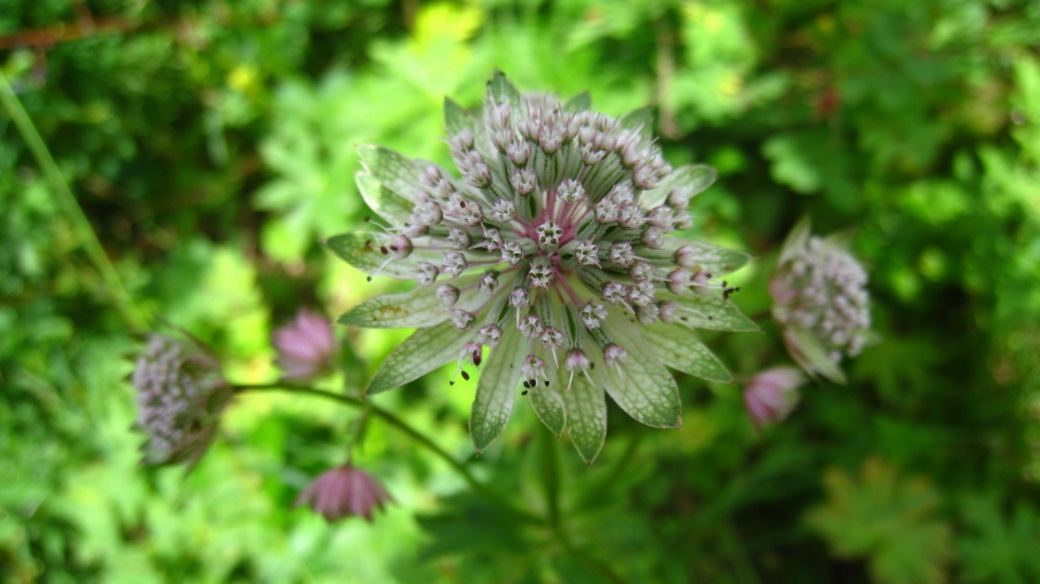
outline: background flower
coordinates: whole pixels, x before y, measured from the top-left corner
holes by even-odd
[[[750,379],[744,390],[744,401],[749,415],[756,427],[781,421],[794,409],[799,397],[797,390],[807,380],[800,369],[793,367],[776,367],[760,372]]]
[[[331,330],[331,323],[319,314],[306,309],[301,309],[294,320],[275,331],[273,343],[278,351],[276,362],[282,370],[285,378],[302,380],[315,377],[332,367],[336,346],[335,339]]]
[[[306,505],[330,522],[353,516],[359,516],[371,522],[377,509],[381,510],[393,500],[379,481],[369,474],[348,463],[322,473],[300,494],[296,501],[295,505]]]
[[[146,348],[139,356],[132,377],[139,412],[137,424],[149,437],[144,447],[145,454],[144,463],[159,465],[186,462],[191,468],[203,456],[215,437],[221,414],[231,398],[231,388],[221,374],[219,362],[201,347],[158,334],[151,334],[148,339]]]
[[[773,316],[784,328],[783,337],[790,355],[810,375],[821,375],[839,383],[845,383],[845,376],[838,365],[843,355],[855,356],[872,338],[870,327],[869,293],[866,288],[867,275],[862,265],[849,253],[840,237],[822,238],[811,236],[809,219],[805,218],[792,229],[781,251],[769,288],[774,301]]]

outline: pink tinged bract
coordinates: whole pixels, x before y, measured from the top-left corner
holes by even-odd
[[[371,475],[348,463],[342,466],[329,470],[321,474],[300,494],[295,503],[296,506],[306,505],[330,522],[352,516],[359,516],[371,522],[376,509],[382,510],[387,503],[393,502],[392,498],[378,480]]]

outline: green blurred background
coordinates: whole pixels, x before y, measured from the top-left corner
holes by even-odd
[[[48,173],[13,120],[9,94],[0,121],[0,582],[474,582],[611,582],[649,582],[1033,583],[1040,577],[1040,2],[1008,0],[593,0],[347,1],[3,0],[0,10],[0,67],[58,165]],[[320,247],[319,239],[360,226],[366,211],[353,183],[356,144],[381,143],[413,156],[450,164],[439,112],[445,94],[474,107],[496,65],[525,91],[590,92],[598,109],[614,115],[651,103],[665,154],[674,165],[700,160],[718,167],[721,179],[691,205],[702,239],[751,251],[757,260],[738,274],[737,304],[761,321],[766,334],[724,334],[706,339],[739,378],[787,361],[771,323],[765,284],[786,231],[805,213],[819,232],[847,231],[869,269],[879,343],[848,364],[849,385],[811,384],[790,419],[756,434],[744,411],[740,388],[680,377],[685,422],[681,432],[645,429],[611,407],[607,446],[589,470],[569,445],[548,439],[522,402],[504,437],[476,461],[465,429],[473,387],[449,388],[443,371],[376,400],[428,433],[493,487],[536,512],[556,501],[562,514],[559,530],[519,524],[486,505],[448,466],[376,419],[355,460],[383,480],[398,503],[371,525],[356,519],[331,525],[291,502],[312,477],[343,459],[354,410],[271,394],[242,396],[228,412],[219,441],[194,471],[140,468],[132,389],[126,381],[143,326],[158,326],[154,314],[212,344],[235,383],[273,381],[271,331],[307,305],[332,316],[399,283],[380,277],[371,283]],[[325,389],[354,392],[405,332],[336,331],[353,352]]]

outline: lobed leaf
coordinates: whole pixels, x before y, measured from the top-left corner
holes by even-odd
[[[465,344],[474,337],[472,330],[459,330],[449,321],[434,326],[420,329],[391,352],[371,380],[366,391],[366,395],[380,393],[403,385],[421,377],[445,364],[457,359]]]
[[[694,332],[686,328],[659,323],[646,328],[643,332],[645,340],[653,353],[667,366],[692,376],[711,381],[726,383],[732,383],[732,376],[717,357],[699,340]]]

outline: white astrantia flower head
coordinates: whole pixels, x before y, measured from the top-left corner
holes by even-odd
[[[365,171],[358,174],[357,185],[368,206],[388,224],[375,230],[332,237],[325,244],[341,258],[369,274],[415,281],[412,292],[376,297],[341,316],[340,324],[380,328],[418,328],[417,332],[391,353],[366,389],[369,395],[400,386],[453,361],[463,380],[471,380],[467,370],[480,370],[469,428],[476,450],[483,450],[501,433],[513,409],[518,384],[541,420],[558,436],[565,430],[587,463],[597,456],[606,434],[606,394],[638,421],[661,428],[679,427],[681,407],[677,386],[668,367],[711,380],[729,382],[730,376],[691,329],[750,331],[758,328],[727,299],[733,289],[720,277],[745,265],[747,254],[668,235],[690,227],[689,201],[713,182],[716,171],[701,164],[671,169],[652,138],[650,112],[641,109],[618,118],[593,111],[587,93],[564,102],[552,95],[521,95],[501,73],[495,72],[480,111],[468,112],[448,98],[444,106],[449,147],[460,177],[432,163],[411,159],[381,147],[365,146],[358,149]]]
[[[811,235],[810,223],[807,217],[797,224],[786,240],[769,286],[774,301],[773,318],[783,326],[784,341],[793,359],[810,375],[821,375],[837,383],[845,383],[845,377],[839,365],[843,355],[854,356],[873,339],[867,285],[867,274],[861,263],[854,258],[839,237],[820,238]]]

